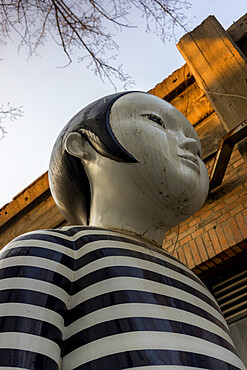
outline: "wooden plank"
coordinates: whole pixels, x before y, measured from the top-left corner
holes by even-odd
[[[54,228],[62,224],[67,224],[63,217],[55,205],[53,198],[50,196],[44,200],[34,208],[28,212],[17,219],[16,218],[11,222],[1,227],[0,232],[1,236],[0,243],[0,249],[13,239],[22,234],[27,232],[39,229]]]
[[[185,115],[193,126],[197,125],[213,113],[214,111],[210,103],[205,95],[195,82],[189,86],[182,92],[173,99],[170,103],[178,109],[182,113]]]
[[[237,42],[243,38],[247,33],[247,13],[244,15],[237,21],[227,29],[227,32],[231,37],[234,42]]]
[[[21,192],[13,198],[13,201],[5,205],[0,211],[0,227],[15,217],[18,213],[22,212],[25,208],[30,206],[32,202],[33,202],[43,194],[49,190],[48,176],[47,172],[42,175],[26,188]]]
[[[219,119],[215,112],[200,123],[196,128],[197,133],[201,141],[202,147],[202,159],[205,159],[204,160],[216,152],[219,146],[220,141],[222,136],[226,135],[226,130],[225,128]]]
[[[167,101],[167,96],[172,98],[168,101],[174,106],[182,113],[186,116],[193,126],[196,126],[202,122],[206,119],[211,116],[214,112],[213,108],[206,96],[204,92],[200,89],[196,82],[186,84],[184,78],[181,73],[183,67],[179,70],[177,72],[174,77],[178,79],[174,82],[171,83],[170,76],[166,79],[160,84],[153,89],[149,91],[156,96],[163,98]],[[217,123],[221,126],[217,132],[222,133],[222,125],[219,119],[214,118],[215,124],[217,120]],[[176,84],[178,82],[177,88],[171,84]],[[225,133],[224,129],[223,133]]]
[[[177,94],[186,89],[186,87],[195,82],[195,80],[192,74],[187,65],[186,63],[185,65],[180,68],[172,73],[171,75],[164,79],[161,83],[157,84],[154,88],[148,91],[148,93],[152,94],[165,100],[169,102],[174,98]]]
[[[187,64],[184,64],[183,66],[175,71],[169,76],[159,83],[153,88],[148,91],[148,93],[152,94],[166,100],[170,102],[177,94],[181,92],[181,88],[186,89],[186,87],[195,81],[193,76]],[[247,35],[247,14],[240,18],[240,19],[227,29],[227,32],[234,42],[237,43],[244,37]],[[172,96],[172,98],[169,97]]]
[[[228,131],[234,128],[247,118],[247,106],[246,102],[247,94],[247,68],[246,57],[234,43],[231,38],[216,19],[215,17],[210,16],[199,26],[194,30],[183,37],[177,45],[180,51],[185,59],[199,86],[204,91],[216,112],[224,124]]]

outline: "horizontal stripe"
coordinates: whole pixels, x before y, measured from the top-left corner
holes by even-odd
[[[57,298],[56,298],[51,295],[40,292],[33,291],[25,289],[5,289],[0,292],[0,304],[5,303],[18,303],[23,304],[21,303],[27,304],[34,305],[38,307],[44,307],[48,309],[51,309],[60,314],[64,316],[66,308],[66,304]]]
[[[53,286],[57,286],[63,290],[68,294],[70,294],[71,286],[71,281],[62,275],[44,268],[38,267],[28,266],[24,266],[18,265],[20,266],[14,266],[2,269],[0,269],[0,281],[6,279],[6,280],[12,278],[18,279],[18,278],[22,279],[26,278],[48,283]],[[25,289],[25,282],[23,286]]]
[[[69,257],[74,258],[75,256],[75,251],[71,249],[68,248],[62,244],[36,239],[32,238],[34,239],[22,240],[14,241],[6,245],[1,251],[1,258],[5,258],[9,256],[7,252],[12,249],[12,253],[14,253],[13,249],[18,248],[28,248],[26,247],[35,248],[40,248],[47,249],[53,253],[56,252],[60,253]]]
[[[52,341],[48,339],[35,335],[23,333],[14,332],[10,333],[6,332],[4,333],[0,333],[0,349],[17,349],[25,351],[33,352],[41,354],[50,358],[54,360],[58,365],[60,362],[60,349],[58,345]]]
[[[195,281],[206,289],[207,289],[203,283],[195,274],[179,261],[173,257],[167,254],[165,251],[152,248],[146,246],[146,247],[134,244],[128,244],[120,241],[116,242],[111,240],[103,241],[105,240],[92,242],[86,245],[82,248],[77,251],[76,256],[77,259],[76,264],[76,270],[82,267],[88,263],[95,261],[95,259],[109,256],[114,255],[131,256],[147,260],[161,265],[172,269],[175,271],[185,274],[188,277]]]
[[[71,270],[75,269],[74,268],[75,262],[74,258],[71,257],[54,250],[50,249],[49,250],[46,246],[42,247],[28,246],[23,246],[16,247],[5,251],[5,252],[0,255],[5,259],[1,260],[2,261],[8,260],[11,262],[12,257],[13,258],[22,257],[26,256],[28,258],[35,258],[44,259],[44,261],[51,261],[56,263],[56,262],[66,267]]]
[[[0,366],[0,370],[20,370],[20,367],[18,367],[8,366],[7,368],[5,367]],[[28,368],[24,369],[27,370],[28,370]],[[57,364],[56,367],[57,369]],[[23,367],[22,368],[23,370]]]
[[[117,231],[99,228],[91,226],[89,226],[86,231],[86,227],[82,227],[83,231],[80,230],[80,227],[76,228],[74,228],[78,230],[73,234],[73,237],[76,241],[82,237],[83,236],[95,236],[102,235],[106,236],[107,239],[112,240],[116,240],[118,239],[113,239],[114,236],[119,237],[119,241],[123,240],[127,240],[127,242],[132,241],[134,245],[135,244],[152,250],[155,252],[165,256],[176,261],[180,264],[184,266],[181,261],[178,260],[167,252],[161,247],[153,245],[149,242],[145,240],[141,240],[143,238],[132,235],[127,232],[125,233],[122,231]],[[70,233],[73,228],[75,227],[71,226],[73,227],[64,227],[60,230],[64,230]],[[101,238],[102,241],[105,238]],[[93,234],[92,232],[93,229]]]
[[[61,264],[49,259],[40,258],[39,256],[35,257],[24,255],[26,256],[19,256],[3,259],[5,260],[0,260],[0,269],[1,269],[14,266],[20,266],[37,267],[49,270],[57,273],[65,277],[71,281],[73,280],[74,272],[69,268],[68,268],[62,264]]]
[[[142,246],[145,244],[135,240],[131,239],[131,237],[127,237],[123,235],[119,235],[119,233],[105,232],[93,232],[89,230],[87,231],[83,231],[77,234],[78,237],[72,236],[67,236],[60,234],[55,231],[54,232],[50,231],[47,232],[37,231],[33,233],[29,233],[22,235],[15,239],[16,242],[21,240],[25,241],[34,239],[39,240],[58,243],[72,249],[77,250],[86,244],[99,240],[113,240],[116,242],[120,241],[127,243],[134,243]],[[80,237],[78,234],[81,234]]]
[[[173,269],[171,265],[164,266],[157,264],[157,257],[154,261],[141,260],[141,261],[137,258],[119,257],[115,257],[113,261],[111,261],[111,266],[117,266],[120,264],[123,266],[131,266],[140,268],[160,274],[174,279],[183,281],[184,284],[190,285],[190,286],[211,298],[212,296],[209,291],[196,281],[192,280],[192,279],[183,273],[181,269],[179,272]]]
[[[0,366],[0,370],[15,370],[20,370],[20,367],[14,367],[10,366],[10,368],[8,365],[7,369],[5,368],[7,367],[4,367]],[[26,370],[28,370],[27,368]]]
[[[122,318],[141,317],[159,318],[160,319],[172,320],[196,326],[205,330],[209,330],[210,332],[219,336],[228,341],[232,346],[233,344],[231,338],[225,331],[215,324],[202,317],[199,317],[191,312],[185,311],[172,307],[166,307],[154,304],[140,303],[124,303],[126,304],[112,306],[101,309],[84,316],[73,323],[66,328],[66,338],[68,338],[80,331],[101,323],[112,320],[117,320]]]
[[[80,248],[80,252],[76,258],[79,258],[86,253],[90,252],[90,250],[94,250],[96,246],[90,244],[98,243],[103,244],[97,248],[101,248],[105,246],[108,247],[112,245],[114,247],[116,243],[124,245],[133,243],[133,246],[139,247],[139,251],[144,250],[169,259],[176,263],[180,267],[189,270],[181,262],[163,250],[140,241],[133,237],[107,230],[94,232],[93,235],[90,230],[86,231],[82,231],[82,235],[86,238],[83,241],[83,237],[78,237],[78,247]],[[57,249],[60,244],[69,248],[73,248],[73,239],[71,236],[67,236],[61,235],[55,231],[50,231],[42,230],[38,232],[33,232],[25,234],[17,238],[4,248],[9,249],[10,245],[17,246],[24,240],[26,245],[30,245],[31,240],[37,244],[39,242],[46,244],[49,243],[55,248],[54,244],[57,244]],[[92,245],[90,249],[85,251],[81,247],[88,244]],[[59,251],[63,254],[62,250]],[[48,234],[51,232],[51,235]],[[38,245],[42,246],[41,244]]]
[[[110,257],[106,257],[102,260],[93,262],[80,271],[82,275],[81,279],[77,279],[78,275],[76,271],[75,278],[71,294],[76,294],[81,290],[91,285],[109,278],[117,276],[136,277],[154,281],[180,289],[196,296],[206,302],[219,311],[218,305],[214,301],[209,292],[200,285],[183,275],[151,262],[128,257],[123,257],[114,256]]]
[[[216,324],[227,333],[229,333],[228,328],[226,328],[224,324],[212,315],[211,315],[206,311],[199,307],[190,303],[171,297],[159,294],[128,289],[124,291],[115,291],[108,293],[106,293],[88,300],[82,302],[77,306],[74,309],[70,310],[70,314],[65,316],[65,326],[71,325],[71,323],[88,314],[96,311],[105,307],[112,307],[115,305],[130,303],[145,303],[152,304],[161,305],[161,307],[170,307],[180,309],[192,313],[208,320]]]
[[[65,226],[63,227],[54,229],[50,229],[38,230],[39,235],[40,234],[46,234],[50,235],[57,236],[57,235],[66,239],[69,240],[69,238],[76,237],[76,234],[80,233],[84,233],[78,237],[80,237],[85,235],[92,234],[92,230],[93,232],[97,232],[99,231],[101,233],[103,229],[101,228],[90,226]],[[21,235],[33,234],[37,234],[37,230],[34,230]]]
[[[74,227],[68,226],[70,227],[64,227],[60,229],[42,230],[36,231],[32,231],[23,235],[23,236],[28,235],[48,235],[57,237],[61,238],[65,240],[69,240],[76,241],[83,237],[91,236],[93,235],[97,237],[98,235],[101,236],[111,236],[122,237],[130,239],[137,242],[141,242],[139,240],[133,236],[129,235],[126,235],[117,231],[99,228],[91,226],[89,227]]]
[[[107,240],[98,240],[88,243],[84,246],[84,241],[80,247],[83,246],[85,247],[79,249],[79,251],[74,251],[65,247],[66,246],[57,244],[57,242],[61,242],[63,244],[61,240],[57,240],[53,236],[52,241],[42,240],[37,240],[37,232],[26,234],[20,237],[15,241],[10,243],[4,248],[3,255],[5,258],[6,251],[10,249],[15,248],[19,246],[24,246],[22,240],[18,240],[21,238],[25,240],[25,246],[35,247],[48,248],[66,255],[74,258],[78,259],[91,251],[94,251],[98,249],[113,247],[114,248],[123,248],[126,250],[134,251],[142,253],[147,256],[160,259],[159,264],[162,260],[172,264],[176,267],[185,272],[187,276],[189,276],[200,284],[204,286],[204,285],[190,270],[179,261],[169,254],[163,250],[154,247],[148,246],[133,239],[124,237],[115,238],[113,241],[110,236],[103,234],[103,236],[107,237]],[[94,240],[98,235],[89,235],[90,239]],[[47,236],[47,231],[43,231],[44,234],[43,237]],[[30,239],[26,240],[26,235]],[[71,244],[69,247],[71,248],[72,242],[70,242]],[[53,243],[55,239],[56,243]]]
[[[52,244],[57,244],[57,242],[61,242],[61,245],[65,245],[63,244],[62,239],[70,242],[79,240],[80,242],[78,246],[81,250],[81,248],[85,243],[90,244],[99,242],[108,244],[108,247],[112,246],[107,243],[116,242],[124,244],[133,243],[133,246],[139,247],[143,252],[143,249],[151,255],[153,254],[170,260],[174,263],[189,272],[189,269],[185,266],[178,260],[174,257],[162,249],[151,245],[143,241],[143,242],[133,236],[119,232],[102,229],[94,227],[88,227],[88,229],[84,227],[68,227],[70,228],[65,228],[54,230],[40,230],[37,234],[37,231],[31,232],[24,234],[8,244],[5,248],[11,245],[19,246],[17,244],[23,240],[27,243],[30,242],[30,239],[38,241],[47,242],[46,237],[51,239],[50,242]],[[72,236],[70,235],[66,235],[69,232],[74,229],[79,231]],[[71,248],[74,243],[70,243],[68,247]],[[83,237],[85,237],[86,241],[82,241]],[[80,254],[77,258],[81,258]],[[63,230],[66,230],[65,234]],[[61,254],[63,252],[60,250]],[[91,247],[94,249],[94,246]]]
[[[60,285],[59,280],[58,278],[58,285]],[[12,274],[12,276],[13,276],[13,275]],[[67,285],[68,285],[68,284],[67,283]],[[80,288],[79,287],[79,289],[80,289]],[[216,307],[217,307],[217,306],[216,305]]]
[[[46,244],[43,240],[41,246],[39,247],[32,245],[15,247],[11,249],[6,250],[1,256],[6,259],[1,261],[3,267],[11,264],[11,260],[12,259],[8,260],[9,257],[14,258],[12,264],[14,264],[14,261],[18,261],[17,257],[19,256],[26,257],[26,259],[33,257],[32,259],[34,264],[37,265],[40,263],[41,266],[47,263],[53,264],[55,268],[55,262],[59,262],[58,268],[62,270],[64,264],[64,270],[64,274],[71,274],[70,270],[72,270],[74,266],[75,262],[74,258],[63,254],[55,250],[47,249],[54,246],[50,243]],[[101,248],[98,250],[92,252],[92,255],[86,257],[90,258],[81,258],[81,264],[79,260],[75,263],[78,265],[85,265],[91,262],[96,260],[94,259],[110,256],[120,255],[125,256],[133,256],[148,260],[157,264],[159,263],[164,266],[164,265],[169,268],[175,269],[175,271],[184,273],[187,276],[198,282],[201,283],[192,273],[183,270],[163,260],[157,260],[157,257],[149,256],[148,254],[140,253],[137,256],[137,252],[131,250],[120,248],[117,246],[114,248],[106,248],[102,254]],[[35,262],[35,257],[44,258],[45,260],[44,262]],[[32,241],[37,244],[36,240]],[[46,262],[47,259],[50,262]],[[69,266],[67,269],[65,266]]]
[[[20,370],[20,367],[18,367],[8,366],[7,369],[5,368],[7,367],[4,367],[0,366],[0,370],[15,370]],[[28,370],[27,368],[26,370]]]
[[[186,291],[194,296],[198,295],[200,299],[207,299],[201,293],[193,290],[192,288],[185,285],[172,279],[167,279],[160,275],[156,275],[148,271],[137,269],[132,269],[118,266],[117,271],[113,270],[111,268],[106,271],[101,270],[98,272],[99,276],[87,276],[83,278],[84,286],[79,283],[77,288],[80,292],[82,288],[88,285],[93,281],[94,283],[98,280],[100,281],[104,280],[105,276],[112,278],[110,273],[112,270],[113,276],[117,275],[121,276],[123,274],[128,277],[131,276],[143,278],[148,278],[163,284],[168,284],[175,288],[181,289],[184,291]],[[12,267],[0,270],[0,275],[2,279],[5,278],[12,281],[10,277],[16,280],[19,275],[22,282],[24,278],[37,279],[42,283],[48,283],[52,282],[52,284],[59,286],[59,290],[64,289],[68,294],[71,287],[70,281],[59,274],[53,273],[48,270],[39,268],[35,268],[31,266],[27,267],[18,266],[16,267]],[[19,281],[19,286],[26,288],[26,281],[24,281],[22,285]],[[41,286],[37,286],[35,290],[41,291]],[[61,294],[56,298],[62,299]],[[76,288],[76,283],[74,283],[74,291]],[[34,290],[33,285],[32,286],[32,290]],[[53,292],[52,295],[56,295]],[[0,285],[1,288],[1,282]]]
[[[135,317],[133,318],[123,318],[115,320],[112,320],[94,325],[87,329],[82,330],[75,334],[65,341],[65,355],[75,350],[80,347],[97,340],[122,333],[139,332],[145,332],[146,334],[149,332],[154,332],[177,333],[189,336],[188,341],[191,336],[205,340],[204,346],[206,346],[208,342],[218,345],[236,353],[235,348],[224,339],[208,331],[198,327],[184,323],[172,320],[143,317]]]
[[[131,370],[170,370],[168,369],[175,370],[195,370],[195,367],[186,366],[166,365],[154,365],[152,366],[145,366],[131,367]],[[205,370],[205,368],[200,368],[196,367],[197,370]]]
[[[57,344],[61,349],[62,347],[63,339],[63,335],[61,331],[53,324],[38,320],[30,318],[22,317],[8,316],[0,317],[0,333],[6,333],[10,332],[15,333],[25,333],[39,336],[40,337],[48,339]]]
[[[76,264],[75,269],[77,274],[79,274],[79,271],[88,264],[90,264],[104,258],[126,257],[132,257],[138,260],[136,261],[142,260],[152,262],[158,266],[162,266],[170,269],[185,276],[191,280],[195,281],[201,287],[208,292],[207,288],[204,285],[189,269],[186,270],[179,265],[179,266],[174,263],[167,258],[162,259],[152,255],[145,253],[145,249],[141,247],[141,251],[137,251],[134,244],[133,246],[134,250],[131,248],[127,248],[127,245],[122,243],[118,244],[114,243],[114,247],[105,246],[104,248],[101,244],[101,247],[93,250],[85,254],[76,260]],[[87,249],[88,245],[83,248],[84,253]],[[80,251],[77,252],[80,253]]]
[[[26,278],[10,278],[6,279],[0,280],[0,291],[2,290],[9,289],[7,290],[14,289],[27,290],[41,292],[45,294],[51,295],[56,298],[57,298],[67,304],[68,300],[68,294],[61,288],[50,283],[38,280]]]
[[[46,233],[42,233],[42,231],[36,231],[36,232],[32,234],[33,233],[22,235],[16,239],[19,241],[23,241],[25,243],[29,240],[38,240],[41,242],[55,243],[59,245],[61,245],[73,251],[77,251],[77,245],[75,241],[74,242],[73,237],[65,238],[62,234],[56,233],[56,235],[55,236],[50,233],[44,232]],[[85,238],[80,238],[80,242],[79,242],[81,247],[86,244],[87,244],[87,240],[83,239]]]
[[[42,263],[39,264],[42,265]],[[13,256],[12,258],[14,258]],[[26,254],[26,251],[25,252]],[[38,252],[39,252],[39,251],[38,250]],[[27,257],[27,259],[28,259],[28,258]],[[52,262],[52,261],[51,260],[51,262]],[[67,268],[67,270],[68,270],[68,269]]]
[[[172,287],[159,283],[138,278],[126,277],[115,277],[117,278],[112,278],[105,281],[99,282],[86,288],[82,291],[78,293],[71,297],[71,308],[75,307],[81,302],[91,298],[105,294],[113,291],[132,290],[138,290],[143,292],[147,292],[165,295],[168,296],[185,301],[202,308],[215,317],[225,325],[225,322],[221,314],[208,304],[204,302],[200,299],[196,297],[189,293],[183,291],[174,287]]]
[[[100,227],[95,226],[91,226],[77,225],[74,225],[70,226],[63,226],[55,230],[59,230],[59,231],[68,233],[69,232],[71,234],[75,234],[80,231],[83,230],[97,230],[102,231],[107,230]]]
[[[208,356],[187,352],[164,350],[150,350],[144,351],[138,350],[140,351],[132,351],[114,354],[115,355],[105,356],[72,369],[75,370],[107,369],[113,370],[126,369],[152,369],[156,370],[156,364],[158,369],[172,369],[170,370],[179,369],[191,369],[230,370],[239,370],[240,368],[226,363],[226,362]],[[71,370],[71,367],[67,367],[63,366],[63,370]]]
[[[46,369],[53,370],[59,370],[60,368],[58,364],[53,360],[46,356],[40,354],[22,350],[18,349],[0,349],[0,369],[9,370],[23,369],[28,370],[42,370]]]
[[[112,267],[98,271],[91,276],[85,276],[78,282],[74,282],[72,294],[79,291],[92,283],[98,282],[115,275],[122,276],[131,276],[149,279],[176,287],[195,295],[204,300],[210,304],[211,300],[208,297],[203,295],[200,291],[194,291],[191,287],[172,279],[173,276],[178,277],[181,281],[182,276],[178,274],[174,274],[165,268],[156,268],[157,266],[152,263],[144,262],[137,260],[140,266],[131,258],[108,258],[101,261],[101,265],[117,265],[117,270],[116,272]],[[52,282],[52,284],[59,286],[68,293],[71,288],[71,281],[60,274],[41,267],[42,265],[42,260],[39,262],[37,258],[32,258],[29,266],[28,262],[28,258],[26,258],[26,266],[19,265],[0,269],[0,279],[14,277],[31,278],[48,282]],[[152,274],[151,270],[163,272],[165,274],[165,278],[159,274]],[[137,266],[139,269],[127,268],[128,265]],[[50,267],[56,268],[56,263],[50,263]],[[32,265],[33,259],[37,266],[39,267],[33,267]],[[17,263],[17,258],[13,256],[14,262]],[[121,262],[124,267],[118,266]],[[19,263],[21,263],[23,259],[19,259]],[[94,267],[100,267],[99,263]],[[45,261],[43,261],[43,266],[45,266]],[[144,271],[145,267],[148,271]],[[168,281],[167,277],[171,277]],[[64,272],[61,267],[61,272]],[[186,277],[184,277],[184,278],[186,282]]]
[[[9,303],[1,303],[0,306],[0,317],[5,316],[16,316],[25,317],[29,318],[43,321],[54,325],[61,330],[63,329],[64,325],[64,321],[62,317],[62,316],[50,309],[44,308],[45,307],[36,306],[28,304],[20,303],[11,303],[7,302]]]
[[[163,250],[158,248],[152,247],[143,243],[136,243],[133,240],[124,238],[126,240],[118,240],[118,241],[110,239],[104,240],[99,240],[93,241],[89,243],[82,248],[77,251],[77,259],[88,253],[105,248],[119,248],[127,250],[130,250],[146,254],[147,255],[166,260],[178,267],[186,271],[190,272],[192,276],[195,276],[187,267],[178,260]],[[197,277],[198,281],[201,281],[198,279]]]
[[[164,288],[166,285],[169,289],[169,295],[172,296],[178,294],[178,290],[189,294],[193,297],[201,300],[201,308],[205,304],[209,305],[217,310],[219,315],[221,316],[221,314],[218,310],[218,307],[206,296],[199,291],[181,282],[171,278],[147,270],[131,267],[119,266],[115,268],[111,267],[105,268],[94,272],[85,276],[74,283],[71,291],[71,295],[75,295],[88,288],[97,284],[106,282],[115,278],[117,279],[124,278],[128,279],[130,278],[139,279],[143,279],[143,287],[147,283],[151,282],[161,284]],[[177,289],[177,293],[173,293],[173,289]]]
[[[125,333],[103,338],[95,341],[77,349],[63,358],[63,365],[64,369],[74,368],[86,363],[102,357],[122,352],[137,350],[158,350],[172,350],[186,352],[190,352],[206,356],[212,357],[230,364],[244,370],[244,368],[238,357],[228,350],[217,345],[206,341],[202,339],[180,334],[163,332],[147,332],[137,332]]]

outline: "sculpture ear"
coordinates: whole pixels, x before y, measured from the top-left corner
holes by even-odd
[[[81,159],[90,159],[92,155],[91,154],[92,149],[90,145],[87,141],[85,137],[81,136],[78,132],[72,132],[67,136],[65,144],[65,148],[68,153],[73,156],[77,157]]]

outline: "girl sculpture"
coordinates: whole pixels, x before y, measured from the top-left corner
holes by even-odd
[[[45,230],[28,233],[17,238],[4,248],[1,255],[0,310],[0,369],[17,369],[84,370],[155,369],[187,370],[198,369],[231,370],[245,369],[237,356],[225,322],[215,301],[203,284],[187,267],[161,249],[162,240],[166,231],[190,216],[201,207],[207,195],[208,185],[207,171],[200,157],[200,144],[197,134],[184,116],[166,102],[149,94],[137,92],[126,92],[108,96],[89,105],[72,118],[58,138],[52,153],[49,175],[52,194],[59,209],[72,225],[77,225],[54,230]]]

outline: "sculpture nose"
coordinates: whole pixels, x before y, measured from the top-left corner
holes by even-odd
[[[195,139],[190,137],[186,137],[182,132],[179,136],[178,144],[180,148],[186,150],[195,155],[198,155],[199,149],[197,141]]]

